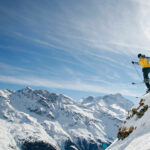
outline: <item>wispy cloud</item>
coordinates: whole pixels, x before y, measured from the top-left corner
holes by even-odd
[[[28,36],[18,32],[14,32],[16,36],[17,35],[19,37],[23,38],[29,41],[36,42],[34,43],[38,44],[43,47],[43,46],[47,48],[48,47],[57,48],[55,49],[59,49],[62,50],[60,49],[66,50],[62,48],[53,44],[51,44],[51,43],[44,40],[38,39],[40,38],[32,37]]]
[[[0,68],[1,72],[2,70],[7,72],[14,73],[21,72],[25,72],[30,71],[24,68],[11,65],[9,65],[5,63],[0,62]]]
[[[34,11],[31,11],[31,7],[21,12],[23,14],[16,13],[15,10],[11,10],[15,15],[19,16],[18,19],[22,17],[31,19],[28,21],[22,20],[26,25],[30,26],[31,34],[34,30],[39,28],[44,29],[43,33],[41,29],[36,31],[37,35],[36,37],[32,35],[26,36],[21,33],[17,34],[40,45],[46,47],[51,47],[70,52],[70,53],[74,54],[75,50],[85,54],[88,47],[92,52],[95,47],[99,51],[109,51],[115,53],[123,53],[127,55],[136,54],[141,51],[148,54],[149,50],[148,51],[150,45],[145,36],[142,32],[143,30],[142,26],[140,21],[143,16],[138,14],[142,11],[135,6],[133,10],[131,7],[127,7],[131,3],[133,7],[133,1],[128,1],[129,4],[122,2],[117,3],[117,9],[113,7],[114,3],[110,4],[103,2],[94,1],[90,3],[92,7],[91,15],[89,17],[88,9],[80,6],[84,5],[84,3],[80,5],[76,4],[74,5],[74,9],[70,9],[62,3],[57,3],[60,7],[62,11],[62,14],[58,15],[58,13],[51,15],[47,9],[43,9],[44,5],[39,6],[37,5],[32,5]],[[52,17],[57,24],[54,28],[51,21],[49,21],[49,17]],[[44,26],[40,24],[37,25],[37,19],[39,19],[42,18]],[[126,11],[121,11],[120,18],[115,17],[116,13],[120,12],[120,8]],[[58,32],[56,31],[54,35],[51,30],[56,30],[58,28],[62,29]],[[130,18],[128,14],[129,12],[133,13]],[[63,18],[60,22],[59,19],[64,15],[67,17],[62,17]],[[95,8],[92,6],[96,6],[96,11],[92,10]],[[31,13],[23,13],[24,11],[27,12],[27,10]],[[83,16],[78,13],[83,12]],[[131,20],[133,24],[128,24]],[[52,41],[57,44],[51,44]],[[114,23],[113,19],[118,21],[115,22]],[[96,13],[100,14],[97,17]],[[133,14],[136,17],[132,18]],[[41,13],[37,13],[38,10]],[[130,35],[126,32],[130,32]],[[11,15],[11,13],[6,15]],[[49,14],[49,16],[44,14]],[[36,26],[31,25],[35,24]],[[59,42],[60,46],[58,46]],[[46,34],[45,29],[47,32]],[[100,4],[103,3],[103,5]],[[122,17],[123,15],[124,19]],[[133,25],[136,24],[136,26]]]
[[[30,27],[30,33],[36,33],[33,38],[25,37],[43,46],[48,46],[61,49],[63,47],[58,47],[58,45],[50,43],[53,41],[59,43],[67,48],[71,48],[82,49],[82,45],[87,46],[89,45],[92,48],[96,48],[100,50],[109,51],[116,53],[123,53],[127,54],[132,53],[136,54],[139,51],[136,49],[148,49],[150,45],[149,45],[145,36],[142,32],[144,28],[142,28],[140,20],[144,17],[141,13],[139,16],[141,9],[144,10],[143,7],[139,7],[133,4],[133,0],[126,2],[118,2],[115,8],[114,6],[115,2],[109,3],[102,1],[95,1],[83,3],[79,4],[75,3],[72,9],[67,5],[60,2],[55,3],[61,8],[61,15],[56,12],[52,13],[47,9],[43,9],[46,8],[44,4],[38,5],[38,3],[33,5],[33,0],[29,3],[25,3],[25,6],[29,6],[27,10],[24,6],[19,14],[15,9],[11,9],[9,14],[7,8],[0,9],[11,18],[15,18],[12,16],[17,16],[16,19],[21,22]],[[88,13],[88,3],[90,4],[91,8],[91,14]],[[119,18],[115,16],[121,11],[119,10],[123,9],[122,13],[119,14]],[[42,24],[37,24],[37,20],[39,20],[42,19]],[[111,46],[113,45],[119,46],[119,50]],[[126,47],[126,51],[123,51],[121,47]],[[138,4],[147,3],[149,2],[144,1]],[[52,30],[56,31],[54,35],[52,32]],[[131,17],[130,18],[129,13],[132,13]],[[47,5],[51,5],[49,1]],[[60,29],[57,33],[56,29]],[[81,6],[86,5],[86,8]],[[53,22],[56,22],[55,27]],[[147,50],[143,50],[144,53]],[[48,19],[51,17],[53,19]],[[132,7],[129,5],[132,4]],[[40,28],[41,30],[37,30]],[[141,38],[145,37],[144,39]],[[71,49],[68,50],[71,51]],[[74,51],[71,52],[74,53]]]
[[[22,2],[19,9],[11,7],[0,6],[1,17],[3,21],[0,27],[2,33],[7,37],[12,38],[15,43],[21,43],[30,49],[20,49],[19,45],[16,45],[16,49],[11,46],[12,42],[7,46],[4,47],[16,51],[23,51],[27,53],[29,59],[34,61],[29,63],[30,69],[21,68],[19,64],[16,66],[0,63],[0,68],[4,71],[1,73],[9,76],[1,76],[0,81],[16,84],[20,84],[45,87],[86,91],[99,92],[105,93],[120,92],[132,95],[134,90],[125,84],[121,84],[126,80],[137,79],[130,65],[130,61],[134,59],[138,53],[144,53],[149,55],[150,39],[150,23],[149,19],[150,13],[149,8],[145,5],[150,3],[145,0],[141,2],[140,0],[122,1],[107,1],[105,0],[83,1],[79,3],[75,1],[57,1],[35,2],[31,0]],[[25,72],[27,77],[20,77],[20,72]],[[10,76],[9,72],[13,72],[15,76]],[[37,73],[39,77],[32,77]],[[65,78],[71,79],[67,82]]]
[[[98,93],[117,93],[119,92],[125,95],[130,96],[136,96],[140,94],[138,92],[134,92],[131,90],[132,88],[124,84],[120,84],[116,83],[115,88],[113,87],[115,86],[110,83],[106,85],[108,86],[102,85],[96,85],[87,83],[79,80],[69,81],[53,81],[48,79],[44,79],[35,77],[20,77],[4,76],[0,75],[0,81],[2,82],[16,84],[31,86],[46,87],[46,88],[61,89],[74,90],[78,91],[82,91]]]

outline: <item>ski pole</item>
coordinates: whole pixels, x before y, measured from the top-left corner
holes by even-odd
[[[139,82],[132,82],[132,85],[141,84],[146,83],[150,83],[150,79],[145,81]]]
[[[134,64],[133,63],[133,67],[135,70],[140,79],[142,79],[142,78],[139,72]]]
[[[145,82],[143,81],[141,82],[134,82],[130,83],[133,85],[142,84]]]

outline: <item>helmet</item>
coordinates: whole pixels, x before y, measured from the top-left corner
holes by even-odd
[[[137,55],[138,57],[139,58],[143,55],[140,53]]]

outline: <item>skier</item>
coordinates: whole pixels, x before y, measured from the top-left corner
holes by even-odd
[[[150,81],[148,74],[150,73],[150,57],[146,57],[146,56],[142,54],[138,54],[139,62],[136,62],[132,61],[132,65],[133,64],[141,65],[142,67],[143,74],[144,80],[144,82],[147,88],[147,93],[150,92],[150,85],[149,81]]]

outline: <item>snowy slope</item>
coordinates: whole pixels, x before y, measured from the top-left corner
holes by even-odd
[[[113,94],[115,95],[110,94],[103,97],[96,97],[90,96],[79,101],[85,106],[85,107],[93,111],[93,113],[96,118],[101,118],[102,122],[103,126],[104,124],[104,129],[107,134],[107,136],[111,142],[115,140],[116,134],[118,131],[119,126],[123,120],[124,120],[127,115],[128,111],[133,105],[133,103],[130,103],[132,102],[128,100],[121,96],[123,95],[119,94]],[[120,122],[117,121],[121,120]]]
[[[64,95],[60,94],[51,93],[45,90],[34,90],[28,87],[17,91],[5,90],[0,90],[0,125],[0,150],[10,150],[14,149],[18,150],[21,149],[26,150],[27,146],[40,145],[45,146],[45,150],[74,150],[78,149],[83,150],[97,150],[102,149],[103,145],[108,145],[116,138],[116,134],[118,130],[118,126],[122,123],[122,119],[124,118],[127,113],[127,109],[131,107],[132,103],[125,99],[119,94],[113,95],[109,95],[102,98],[96,98],[90,101],[87,100],[87,98],[83,99],[79,102],[77,102],[70,98]]]
[[[150,93],[142,97],[139,103],[134,106],[133,107],[129,112],[126,122],[123,124],[118,133],[118,139],[107,149],[110,150],[150,150],[150,111]]]
[[[21,146],[24,142],[26,139],[26,141],[32,139],[32,141],[44,141],[48,143],[49,143],[55,147],[56,143],[51,137],[47,135],[47,134],[43,128],[37,121],[37,120],[26,113],[19,111],[10,105],[10,100],[7,95],[7,94],[10,95],[10,92],[8,91],[3,91],[4,97],[1,96],[0,99],[0,134],[0,150],[9,150],[14,149],[19,150]],[[1,90],[1,94],[2,96],[2,92]]]
[[[109,94],[111,95],[107,95],[103,97],[96,97],[90,96],[86,98],[81,99],[80,102],[80,103],[89,108],[93,110],[94,111],[98,110],[99,112],[99,110],[103,111],[104,114],[105,112],[111,115],[112,115],[117,118],[122,118],[127,115],[127,111],[133,106],[133,103],[127,99],[126,99],[120,94],[113,94],[115,95]]]

